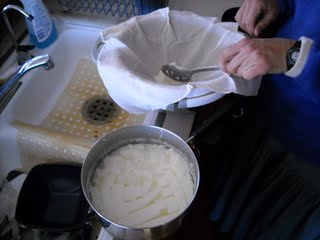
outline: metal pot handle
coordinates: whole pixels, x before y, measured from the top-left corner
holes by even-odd
[[[96,41],[92,49],[91,55],[92,59],[95,62],[93,63],[97,63],[98,58],[100,53],[101,48],[104,44],[103,40],[102,40],[100,36]]]
[[[188,145],[194,150],[196,149],[195,143],[195,139],[199,136],[204,133],[206,129],[207,129],[215,122],[220,118],[232,110],[237,103],[241,100],[241,97],[236,95],[235,100],[234,100],[225,104],[222,109],[221,107],[198,127],[192,132],[190,136],[187,140]]]
[[[28,174],[29,171],[25,169],[13,169],[15,170],[12,170],[7,174],[6,179],[9,183],[11,181],[22,174]]]

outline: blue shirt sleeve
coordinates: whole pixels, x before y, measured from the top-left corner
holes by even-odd
[[[297,84],[301,89],[302,90],[304,95],[315,103],[318,104],[320,103],[320,46],[318,46],[317,42],[314,42],[310,50],[308,58],[306,63],[302,71],[302,72],[295,80]]]

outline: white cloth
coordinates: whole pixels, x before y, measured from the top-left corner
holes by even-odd
[[[244,95],[256,95],[260,84],[260,78],[252,81],[228,76],[220,70],[216,71],[195,74],[191,82],[170,84],[166,81],[159,80],[159,73],[162,65],[172,63],[187,69],[194,69],[218,64],[218,55],[225,48],[245,37],[237,31],[238,24],[234,23],[222,23],[213,17],[203,17],[190,12],[170,10],[166,7],[146,15],[134,17],[118,25],[105,29],[101,34],[101,38],[104,43],[99,55],[97,62],[98,71],[110,95],[117,104],[130,113],[139,114],[158,109],[166,109],[168,105],[175,103],[192,94],[195,90],[205,88],[213,92],[226,93],[234,92]]]

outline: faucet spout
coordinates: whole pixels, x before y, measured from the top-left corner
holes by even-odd
[[[35,68],[42,66],[47,70],[51,69],[54,65],[49,55],[45,54],[46,55],[41,55],[33,58],[28,61],[24,64],[4,83],[0,88],[0,102],[2,101],[1,100],[15,84],[23,75],[32,69]]]
[[[12,5],[10,4],[6,6],[5,6],[2,11],[3,18],[4,20],[10,35],[10,38],[11,36],[15,48],[18,50],[20,47],[17,42],[15,35],[13,31],[10,23],[7,16],[7,11],[11,9],[15,10],[19,12],[25,16],[28,20],[32,21],[34,18],[32,15],[24,11],[24,9],[16,5]]]
[[[37,67],[42,66],[50,65],[52,61],[51,60],[50,56],[47,54],[43,55],[41,55],[33,58],[25,63],[18,71],[17,75],[21,75],[20,77],[30,70]]]

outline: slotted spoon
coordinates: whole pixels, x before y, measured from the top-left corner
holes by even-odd
[[[161,67],[161,71],[168,77],[173,80],[181,82],[187,82],[191,81],[193,74],[205,71],[213,71],[218,70],[221,68],[218,66],[213,66],[201,68],[196,69],[192,70],[183,69],[170,64],[166,64]]]

